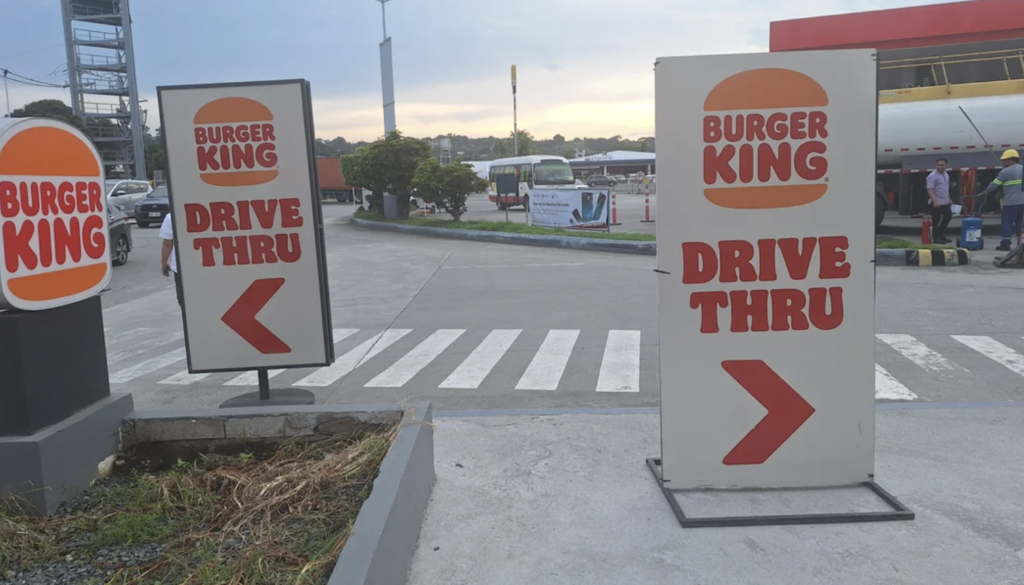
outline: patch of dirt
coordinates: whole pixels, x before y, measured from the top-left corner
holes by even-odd
[[[396,425],[359,434],[355,439],[320,438],[292,439],[271,449],[259,444],[252,452],[205,455],[190,461],[179,460],[172,467],[155,471],[120,464],[114,475],[101,481],[48,519],[26,514],[14,500],[0,508],[0,585],[157,584],[238,585],[325,584],[398,429]]]

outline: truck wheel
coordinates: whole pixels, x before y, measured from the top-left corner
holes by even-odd
[[[887,207],[887,202],[880,196],[876,195],[875,214],[875,226],[876,228],[880,227],[883,222],[885,214]]]
[[[499,200],[497,204],[498,210],[502,211],[506,210],[507,206],[503,201]]]

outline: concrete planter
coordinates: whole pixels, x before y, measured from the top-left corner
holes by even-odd
[[[424,236],[484,242],[605,252],[645,255],[657,255],[656,243],[652,241],[632,241],[563,236],[507,233],[472,230],[450,229],[400,224],[351,218],[352,224],[362,228]]]
[[[412,403],[407,405],[325,405],[282,407],[242,408],[226,410],[167,411],[132,412],[124,418],[121,427],[122,447],[151,450],[173,458],[179,449],[182,453],[200,448],[223,449],[264,439],[273,441],[290,437],[352,433],[369,425],[400,423],[400,429],[381,465],[369,497],[363,504],[352,531],[329,580],[329,585],[405,584],[419,535],[420,528],[435,479],[433,445],[432,411],[429,403]]]

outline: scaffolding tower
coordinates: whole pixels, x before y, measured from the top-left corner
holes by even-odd
[[[88,132],[100,153],[108,172],[123,172],[124,176],[140,180],[147,180],[144,150],[143,127],[145,122],[139,104],[131,26],[129,0],[61,0],[70,94],[74,114],[85,121]]]

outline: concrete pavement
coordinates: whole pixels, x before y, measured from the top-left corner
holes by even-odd
[[[1024,473],[1024,429],[1021,406],[925,409],[908,405],[878,411],[876,477],[881,485],[917,513],[915,521],[860,524],[682,530],[643,461],[659,454],[659,428],[656,414],[462,417],[436,417],[435,448],[437,479],[410,575],[410,585],[598,584],[653,583],[725,585],[918,584],[922,585],[1017,584],[1024,582],[1024,503],[1019,486]],[[878,508],[878,502],[864,490],[802,490],[797,494],[680,496],[683,508],[693,515],[864,510]]]

